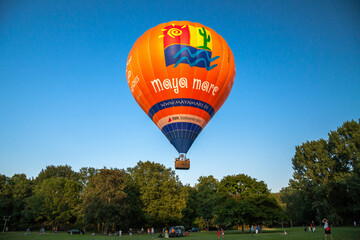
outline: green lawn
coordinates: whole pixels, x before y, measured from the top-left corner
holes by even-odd
[[[302,228],[296,228],[274,229],[268,230],[263,233],[252,236],[247,232],[243,234],[241,231],[225,231],[225,239],[228,240],[236,239],[245,240],[259,239],[274,240],[301,240],[320,239],[324,239],[324,230],[318,226],[318,231],[314,233],[305,232]],[[117,236],[106,236],[99,234],[92,236],[88,233],[84,235],[70,235],[64,232],[61,232],[56,234],[52,233],[48,233],[44,236],[40,236],[37,231],[26,237],[24,232],[11,232],[4,234],[0,234],[0,239],[13,240],[25,240],[29,239],[34,240],[40,239],[41,240],[58,240],[62,239],[67,240],[105,240],[125,239],[129,240],[131,238],[126,234],[121,237]],[[340,240],[360,240],[360,228],[356,229],[349,227],[336,227],[332,229],[333,239]],[[217,240],[217,236],[216,232],[202,232],[198,233],[191,233],[189,237],[183,238],[190,240]],[[147,240],[152,239],[151,236],[145,235],[138,235],[134,234],[131,239],[136,240]],[[288,235],[283,235],[284,231],[287,231]],[[159,234],[155,234],[157,237]]]

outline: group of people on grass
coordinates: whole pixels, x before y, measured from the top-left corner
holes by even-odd
[[[217,225],[217,235],[219,240],[220,238],[220,232],[223,239],[224,237],[224,232],[223,228],[219,228]]]
[[[39,235],[45,235],[45,228],[43,227],[41,228],[40,229]],[[26,230],[25,235],[31,235],[31,231],[29,226]],[[54,233],[57,233],[57,227],[54,227],[53,230]]]
[[[332,240],[333,238],[331,232],[331,228],[329,222],[325,217],[322,221],[322,222],[324,225],[325,234],[325,238],[326,240],[329,235]],[[315,226],[313,226],[313,222],[309,227],[305,227],[305,229],[303,230],[307,231],[307,228],[309,232],[315,232],[316,230]]]
[[[31,235],[31,231],[29,226],[26,230],[25,235]],[[45,230],[46,229],[42,228],[41,227],[39,235],[40,234],[41,235],[45,235]]]
[[[261,228],[260,225],[255,226],[255,228],[252,224],[250,230],[250,231],[253,237],[254,233],[257,234],[261,232]]]
[[[310,226],[306,227],[305,227],[304,231],[313,232],[317,231],[316,230],[315,226],[312,224],[314,223],[310,224]]]

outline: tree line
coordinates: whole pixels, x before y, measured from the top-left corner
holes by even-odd
[[[341,225],[354,223],[353,221],[359,222],[360,216],[360,120],[356,121],[352,120],[345,123],[335,131],[328,132],[328,139],[321,139],[314,141],[308,141],[299,146],[296,146],[294,157],[292,159],[293,171],[293,176],[287,187],[283,188],[280,192],[281,199],[285,204],[285,212],[290,225],[294,225],[309,224],[314,222],[318,225],[325,216],[331,223]]]
[[[27,178],[25,174],[16,174],[11,177],[0,175],[0,216],[10,216],[9,230],[23,230],[29,227],[38,228],[43,227],[64,230],[74,227],[97,231],[107,232],[123,229],[149,227],[160,228],[183,224],[186,228],[197,227],[208,229],[218,226],[225,228],[237,228],[255,224],[271,226],[311,224],[314,220],[318,225],[323,217],[329,218],[333,224],[345,224],[353,221],[360,212],[360,167],[359,163],[360,149],[360,122],[351,121],[345,123],[335,131],[329,132],[329,139],[306,142],[296,148],[295,154],[292,160],[294,172],[289,184],[278,193],[271,193],[266,184],[244,174],[224,176],[220,181],[212,176],[201,176],[195,186],[183,185],[173,170],[158,163],[139,161],[135,167],[125,169],[107,168],[97,169],[89,167],[82,168],[77,172],[69,166],[48,166],[40,172],[36,178]]]
[[[270,192],[265,183],[243,174],[228,176],[219,181],[212,176],[203,176],[198,179],[198,183],[193,187],[181,183],[174,171],[158,163],[139,161],[135,167],[126,169],[107,169],[81,168],[79,172],[73,171],[70,166],[48,166],[34,179],[29,179],[23,174],[15,174],[12,178],[0,175],[0,214],[4,216],[11,216],[9,223],[9,230],[23,230],[30,226],[35,228],[44,227],[66,230],[72,227],[83,228],[106,232],[122,229],[149,227],[161,228],[176,225],[183,225],[189,228],[197,226],[203,229],[207,229],[220,225],[226,228],[246,224],[255,224],[272,223],[281,217],[282,210],[276,199]]]

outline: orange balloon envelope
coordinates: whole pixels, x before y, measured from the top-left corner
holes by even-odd
[[[146,31],[135,43],[130,52],[128,57],[126,71],[128,84],[133,95],[138,104],[169,140],[179,153],[187,153],[194,141],[202,130],[227,99],[232,87],[235,76],[235,66],[232,52],[224,39],[213,30],[200,24],[186,21],[174,21],[159,25]]]

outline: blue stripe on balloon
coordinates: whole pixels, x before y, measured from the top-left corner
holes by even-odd
[[[178,107],[182,106],[193,107],[201,109],[207,112],[210,116],[211,118],[215,113],[215,111],[213,107],[209,104],[205,102],[199,100],[187,98],[178,98],[176,99],[171,99],[162,101],[154,105],[150,108],[148,112],[148,116],[152,119],[155,114],[161,110],[172,107]]]
[[[162,128],[162,131],[164,134],[172,144],[177,150],[180,153],[187,153],[192,144],[202,130],[201,126],[200,126],[196,124],[185,122],[175,122],[177,123],[172,123],[167,125]]]

